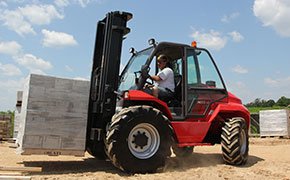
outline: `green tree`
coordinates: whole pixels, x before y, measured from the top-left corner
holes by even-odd
[[[276,104],[274,100],[271,99],[267,101],[266,104],[267,106],[265,107],[272,107]]]
[[[290,99],[285,97],[286,96],[282,96],[280,99],[279,98],[276,104],[276,105],[285,107],[289,105],[290,105]]]
[[[257,107],[261,107],[261,98],[256,98],[253,103],[253,106]]]

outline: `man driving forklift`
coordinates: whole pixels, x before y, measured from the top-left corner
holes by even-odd
[[[157,57],[157,63],[158,67],[160,70],[157,74],[149,77],[154,81],[155,81],[154,85],[150,88],[152,88],[152,95],[162,100],[166,100],[165,101],[172,98],[174,93],[175,85],[174,79],[174,75],[173,71],[170,67],[169,59],[166,55],[162,54]]]

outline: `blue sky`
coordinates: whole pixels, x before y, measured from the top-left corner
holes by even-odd
[[[130,0],[117,1],[111,0],[29,0],[0,0],[0,110],[13,110],[16,102],[16,91],[21,90],[26,77],[31,73],[45,74],[60,77],[80,79],[89,79],[93,53],[96,27],[97,21],[105,17],[106,13],[110,11],[127,11],[133,13],[133,18],[128,25],[132,30],[124,42],[122,54],[122,64],[126,63],[130,55],[128,51],[131,46],[138,50],[146,48],[148,39],[153,37],[158,41],[169,41],[189,44],[194,40],[198,41],[198,46],[209,49],[219,67],[228,89],[242,99],[245,104],[257,98],[277,100],[281,96],[290,97],[290,0],[242,0],[238,1],[224,0],[218,0],[173,1],[163,0],[156,1],[150,0],[144,1]]]

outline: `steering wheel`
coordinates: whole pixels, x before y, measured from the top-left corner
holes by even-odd
[[[145,83],[150,84],[148,85],[153,85],[154,83],[153,79],[152,79],[150,75],[146,80]],[[150,83],[148,80],[148,79],[152,81]]]
[[[152,78],[151,77],[148,72],[142,71],[144,72],[140,71],[135,71],[134,74],[135,74],[135,78],[137,78],[139,73],[140,75],[141,73],[142,77],[145,77],[146,79],[145,83],[147,83],[151,85],[153,85],[153,83],[154,83]],[[148,80],[149,78],[151,81],[150,83]]]

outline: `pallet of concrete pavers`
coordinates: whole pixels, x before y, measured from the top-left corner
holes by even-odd
[[[9,126],[7,121],[0,120],[0,139],[7,138],[9,135]]]
[[[27,79],[23,91],[23,95],[21,111],[21,118],[17,141],[19,145],[18,152],[22,154],[36,154],[59,155],[70,155],[83,156],[85,151],[86,130],[89,92],[90,83],[87,81],[68,79],[59,78],[32,74]]]
[[[8,138],[10,137],[11,123],[11,115],[6,115],[6,114],[4,115],[0,115],[0,139],[4,138]]]
[[[285,109],[281,109],[283,110],[266,110],[260,111],[259,116],[260,114],[260,136],[263,137],[282,137],[289,138],[290,136],[290,119],[289,114],[290,116],[289,110]]]

